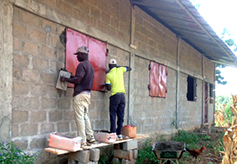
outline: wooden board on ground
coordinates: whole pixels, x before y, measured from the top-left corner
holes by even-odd
[[[121,139],[123,140],[119,140],[113,143],[101,143],[97,142],[90,145],[92,146],[87,146],[86,149],[81,149],[77,151],[81,151],[83,150],[96,148],[110,145],[117,144],[133,140],[135,139]],[[72,153],[71,151],[59,149],[50,147],[46,148],[45,147],[45,151],[46,151],[50,153],[56,154],[57,155],[61,155],[65,154]]]

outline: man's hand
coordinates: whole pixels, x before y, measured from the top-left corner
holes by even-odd
[[[106,89],[109,91],[111,90],[111,85],[109,84],[105,84]]]
[[[60,77],[60,81],[65,82],[66,80],[66,78],[62,76]]]

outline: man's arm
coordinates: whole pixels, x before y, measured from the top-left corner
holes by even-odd
[[[126,72],[131,71],[133,69],[131,67],[127,66],[116,66],[119,67],[125,67],[126,68]]]
[[[70,78],[62,77],[60,77],[60,79],[62,82],[66,82],[64,81],[75,84],[80,84],[82,79],[83,79],[83,78],[85,74],[85,69],[83,65],[81,64],[79,64],[76,71],[76,75],[75,76],[71,75]]]
[[[83,77],[79,76],[81,77],[76,77],[76,76],[69,78],[68,78],[61,76],[60,79],[62,82],[67,82],[75,84],[79,84],[81,81]]]

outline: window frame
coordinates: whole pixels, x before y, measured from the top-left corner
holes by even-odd
[[[214,84],[210,83],[209,84],[209,95],[210,99],[209,103],[212,104],[214,103]]]

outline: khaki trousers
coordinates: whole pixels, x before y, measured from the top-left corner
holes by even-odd
[[[77,135],[81,137],[82,137],[82,143],[86,143],[86,138],[90,136],[93,136],[93,132],[91,128],[91,124],[88,115],[88,113],[90,101],[90,94],[86,93],[81,93],[79,94],[73,98],[73,105],[75,120],[77,127]]]

